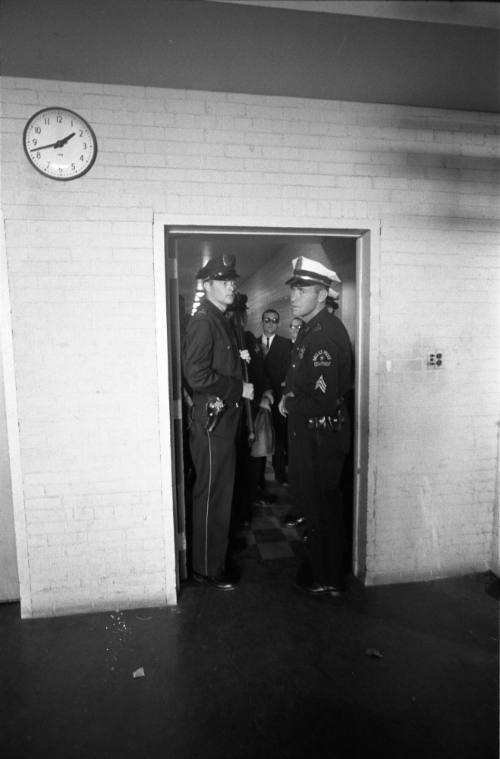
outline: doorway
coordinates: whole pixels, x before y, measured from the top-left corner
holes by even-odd
[[[351,339],[355,361],[355,386],[352,399],[354,429],[352,453],[346,464],[344,481],[350,571],[363,581],[365,572],[368,428],[368,356],[370,231],[337,229],[286,229],[163,225],[166,291],[170,433],[169,446],[172,452],[172,488],[176,542],[177,576],[178,584],[187,577],[189,561],[189,513],[190,471],[181,367],[181,336],[184,322],[194,311],[201,296],[197,291],[196,272],[210,257],[231,253],[236,257],[236,267],[240,277],[238,284],[239,290],[247,295],[249,307],[247,329],[258,336],[262,311],[274,307],[281,315],[282,335],[289,338],[288,325],[290,320],[288,288],[284,284],[291,272],[291,259],[301,255],[319,260],[337,273],[342,281],[338,289],[338,315],[344,323]]]

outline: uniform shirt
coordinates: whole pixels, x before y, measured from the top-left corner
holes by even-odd
[[[194,403],[204,401],[208,395],[221,397],[225,402],[235,402],[241,399],[243,387],[241,361],[234,331],[230,323],[221,310],[205,298],[197,311],[189,321],[183,341],[183,368],[185,379],[193,391]]]
[[[334,415],[341,398],[352,386],[352,351],[349,336],[342,322],[324,308],[302,327],[292,349],[291,362],[286,378],[285,393],[293,393],[293,397],[286,397],[285,406],[288,413],[293,416],[316,417]]]

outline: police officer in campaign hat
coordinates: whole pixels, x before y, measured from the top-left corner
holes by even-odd
[[[292,260],[293,276],[286,282],[291,288],[291,316],[302,318],[305,322],[293,346],[291,364],[286,378],[285,391],[279,408],[288,419],[289,445],[289,475],[291,494],[304,516],[307,533],[306,549],[310,559],[299,570],[296,583],[300,589],[314,596],[337,595],[343,591],[343,558],[342,495],[339,489],[339,483],[350,440],[350,421],[343,397],[352,386],[352,355],[350,339],[343,323],[326,309],[326,301],[331,283],[340,281],[336,274],[319,262],[303,257]]]
[[[235,258],[231,254],[209,260],[198,272],[196,278],[201,280],[205,294],[198,310],[188,323],[183,342],[183,369],[185,378],[193,393],[193,403],[190,430],[190,445],[196,476],[193,492],[192,568],[194,580],[221,590],[233,590],[236,581],[229,577],[226,570],[226,560],[235,468],[235,440],[243,398],[253,399],[253,384],[243,381],[241,358],[233,328],[224,312],[234,301],[238,276],[235,270]]]

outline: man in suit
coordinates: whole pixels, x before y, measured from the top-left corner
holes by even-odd
[[[226,317],[232,322],[240,344],[248,351],[250,362],[246,364],[248,380],[254,387],[254,399],[243,406],[246,413],[242,413],[236,439],[237,450],[235,484],[233,496],[232,519],[232,534],[237,535],[241,528],[250,524],[252,517],[252,508],[271,496],[262,493],[262,498],[259,497],[259,488],[264,480],[266,457],[254,457],[251,452],[254,432],[254,423],[260,407],[270,409],[273,398],[269,379],[264,366],[264,358],[260,342],[252,332],[245,330],[247,322],[247,295],[237,292],[233,303],[227,308]]]
[[[286,465],[287,461],[287,427],[285,418],[279,413],[278,406],[283,390],[286,373],[289,365],[292,344],[290,340],[277,334],[280,318],[279,313],[273,309],[267,309],[262,315],[262,335],[260,340],[264,358],[265,369],[269,378],[275,402],[272,407],[272,416],[275,433],[275,452],[273,458],[273,466],[276,480],[281,483],[287,483]]]

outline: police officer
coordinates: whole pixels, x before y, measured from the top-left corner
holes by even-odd
[[[205,294],[199,308],[187,326],[183,344],[183,367],[185,378],[193,393],[193,402],[190,432],[190,447],[196,474],[193,492],[192,568],[194,580],[221,590],[233,590],[236,582],[227,575],[225,563],[227,550],[235,467],[235,438],[240,415],[242,398],[253,399],[253,385],[242,380],[241,358],[233,328],[224,313],[235,297],[237,275],[234,256],[226,255],[208,261],[195,277],[202,281]]]
[[[339,319],[326,310],[326,300],[329,288],[334,281],[340,281],[335,273],[320,263],[304,257],[293,259],[293,275],[287,282],[291,288],[291,316],[302,318],[305,323],[302,327],[292,349],[292,361],[286,378],[285,391],[279,408],[288,419],[289,443],[289,475],[292,498],[300,507],[305,517],[308,538],[306,545],[309,561],[298,571],[297,584],[300,589],[314,596],[337,595],[343,590],[343,567],[342,498],[339,483],[350,439],[350,422],[343,397],[352,386],[351,344],[347,331]]]

